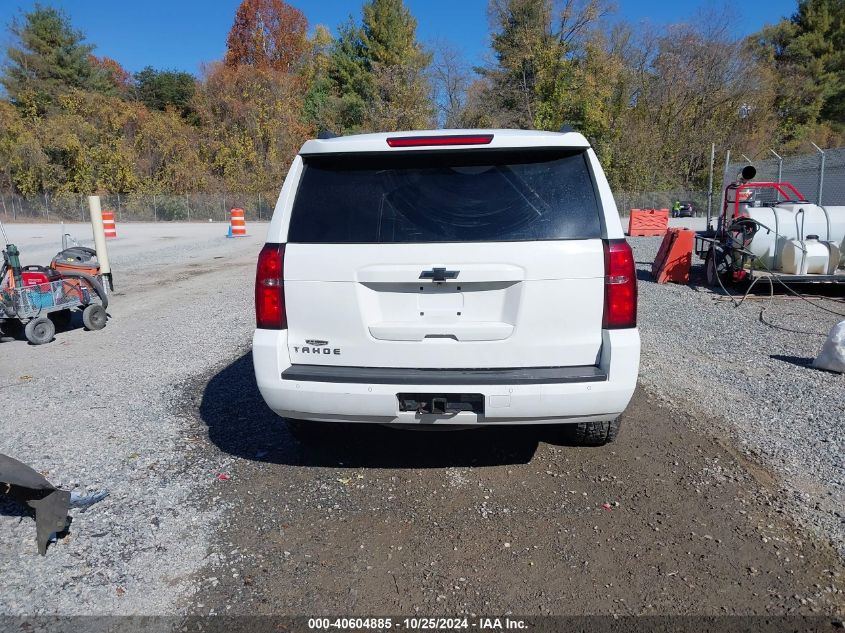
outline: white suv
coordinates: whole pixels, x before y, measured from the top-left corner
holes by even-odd
[[[307,430],[325,422],[366,422],[392,425],[485,426],[500,424],[567,424],[575,443],[598,445],[613,441],[637,380],[640,344],[636,321],[637,286],[634,263],[608,183],[595,155],[581,134],[507,130],[442,130],[359,135],[307,141],[293,162],[282,189],[258,264],[255,290],[257,325],[252,346],[257,385],[267,404],[296,430]]]

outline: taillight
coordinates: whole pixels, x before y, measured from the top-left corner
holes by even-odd
[[[434,146],[465,145],[479,145],[490,144],[493,138],[493,134],[475,134],[473,135],[448,135],[426,136],[400,137],[391,137],[387,138],[387,144],[391,147],[411,147]]]
[[[636,327],[637,304],[637,286],[635,265],[632,250],[628,243],[624,239],[604,240],[605,278],[605,300],[603,322],[603,329],[616,329]]]
[[[255,299],[256,321],[257,328],[266,329],[287,329],[287,324],[284,293],[284,285],[283,262],[285,245],[276,243],[266,243],[259,254],[255,285]]]

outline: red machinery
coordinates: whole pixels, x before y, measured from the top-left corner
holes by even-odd
[[[810,203],[790,182],[749,182],[756,174],[756,169],[749,164],[740,173],[737,180],[725,188],[722,207],[715,231],[710,227],[696,235],[694,251],[705,261],[705,274],[708,285],[751,281],[758,276],[769,276],[797,282],[845,282],[845,271],[838,271],[845,224],[845,207],[826,207]],[[785,264],[787,251],[800,253],[797,257],[807,259],[811,250],[816,253],[823,252],[824,270],[811,268],[813,274],[808,273],[806,262],[799,262],[794,266]]]

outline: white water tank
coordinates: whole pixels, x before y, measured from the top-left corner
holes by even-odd
[[[788,202],[768,207],[757,207],[749,206],[742,208],[741,215],[755,220],[762,224],[749,245],[749,250],[757,256],[764,265],[772,270],[784,270],[781,256],[785,251],[789,240],[804,241],[809,235],[817,235],[820,242],[833,242],[839,252],[839,258],[834,269],[845,263],[842,259],[845,249],[845,206],[830,206],[822,207],[809,203]]]
[[[782,250],[780,259],[782,271],[788,274],[804,275],[811,274],[834,274],[840,260],[840,250],[837,244],[831,241],[820,241],[811,236],[805,240],[787,240]]]

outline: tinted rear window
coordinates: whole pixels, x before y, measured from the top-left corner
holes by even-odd
[[[601,234],[598,203],[584,151],[538,150],[505,151],[487,150],[483,151],[358,154],[306,156],[304,169],[293,206],[288,241],[304,243],[385,243],[507,241],[599,238]]]

